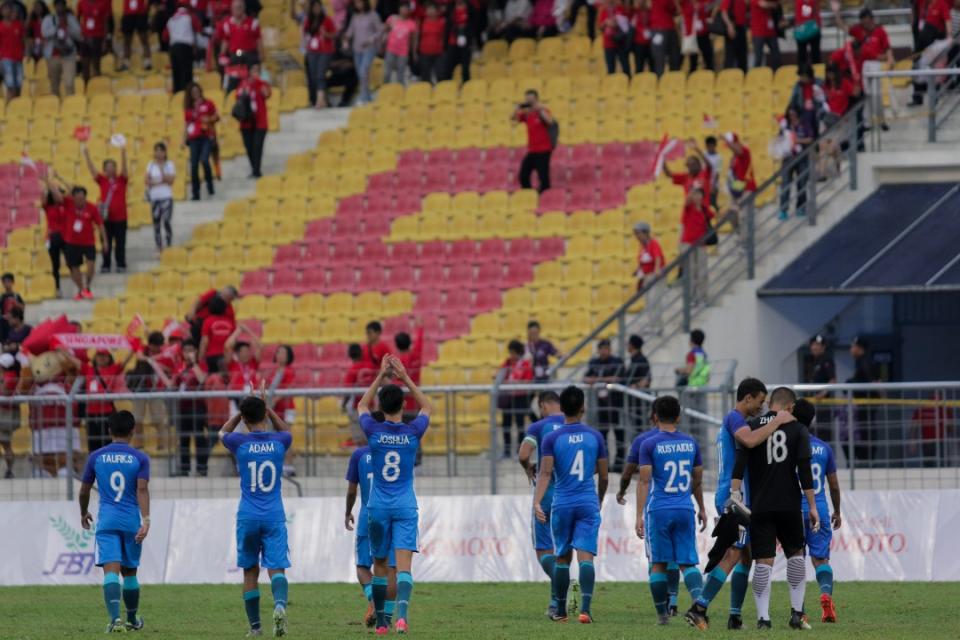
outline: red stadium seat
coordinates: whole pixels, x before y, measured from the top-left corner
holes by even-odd
[[[439,339],[443,341],[456,338],[469,333],[470,329],[470,317],[464,312],[459,313],[451,313],[444,315],[442,328],[437,333]]]
[[[539,197],[538,212],[558,211],[566,211],[568,195],[566,190],[554,188],[541,193]]]
[[[405,264],[412,265],[419,257],[417,244],[412,242],[400,242],[391,244],[391,261],[395,264]]]
[[[326,291],[331,292],[338,292],[343,291],[353,293],[357,290],[354,266],[339,266],[330,270],[327,284],[326,285]]]
[[[290,244],[277,247],[274,259],[274,263],[278,265],[298,265],[302,263],[303,259],[303,246],[300,244]]]
[[[271,289],[273,293],[294,293],[299,291],[300,280],[299,275],[299,269],[284,267],[274,270],[272,278]]]
[[[500,289],[484,288],[477,291],[476,299],[474,303],[474,309],[476,313],[481,313],[499,308],[502,304],[502,295]]]
[[[445,302],[446,308],[453,310],[467,311],[473,306],[473,296],[470,290],[462,288],[455,288],[446,291]]]
[[[468,286],[472,284],[474,280],[474,268],[472,262],[466,261],[460,261],[458,256],[458,261],[453,263],[447,276],[447,281],[451,284],[462,286]]]
[[[430,241],[422,244],[420,248],[420,255],[418,261],[423,264],[432,264],[445,262],[448,256],[448,248],[445,242],[437,241]]]
[[[533,266],[527,262],[512,262],[508,264],[507,276],[504,279],[503,287],[508,288],[519,287],[533,280],[534,275]]]
[[[240,290],[243,295],[251,295],[255,294],[262,295],[267,293],[270,288],[269,283],[270,271],[263,269],[244,273],[241,281]]]
[[[442,295],[439,289],[424,289],[418,292],[416,296],[415,309],[422,311],[432,311],[442,309],[444,305]]]
[[[486,286],[492,283],[499,283],[504,276],[504,270],[501,261],[483,262],[479,267],[478,282]]]

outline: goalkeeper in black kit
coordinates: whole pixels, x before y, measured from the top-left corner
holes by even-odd
[[[787,575],[791,604],[790,627],[798,630],[811,628],[804,610],[806,571],[804,560],[805,531],[801,502],[805,497],[810,508],[811,529],[815,531],[819,526],[812,480],[810,435],[806,426],[795,420],[780,427],[764,443],[752,449],[738,448],[731,486],[731,498],[736,501],[745,471],[749,473],[751,498],[750,536],[752,552],[756,562],[753,585],[758,618],[758,629],[771,628],[769,609],[773,566],[778,540],[787,559]],[[796,396],[790,388],[779,387],[770,396],[768,413],[749,422],[750,430],[757,430],[775,418],[778,411],[793,412]]]

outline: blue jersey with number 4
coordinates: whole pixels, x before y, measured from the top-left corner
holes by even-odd
[[[735,408],[724,417],[721,428],[717,436],[718,474],[718,481],[715,496],[715,505],[718,513],[723,513],[723,506],[729,497],[732,478],[732,474],[736,456],[737,444],[734,434],[741,428],[749,428],[745,416]],[[745,474],[742,485],[742,491],[745,499],[749,504],[749,496],[748,479]]]
[[[543,457],[552,456],[554,460],[553,480],[554,488],[553,508],[587,505],[599,506],[598,496],[593,477],[598,460],[608,458],[605,440],[597,430],[583,424],[575,423],[565,425],[561,428],[550,433],[543,440],[542,453]]]
[[[546,435],[562,427],[564,423],[564,417],[561,413],[560,415],[547,416],[529,426],[526,431],[525,436],[525,440],[531,440],[533,444],[537,447],[538,461],[538,469],[542,462],[543,454],[542,442]],[[541,505],[544,510],[548,510],[552,504],[553,496],[553,481],[551,477],[551,481],[548,486]]]
[[[91,453],[86,464],[82,478],[83,483],[92,485],[96,483],[100,497],[97,521],[97,531],[115,531],[136,532],[141,525],[139,505],[137,499],[137,479],[149,480],[150,472],[150,459],[145,453],[124,443],[112,443]]]
[[[827,476],[836,472],[834,454],[831,447],[825,442],[814,436],[810,436],[811,452],[811,467],[814,489],[818,510],[822,513],[828,512],[827,501],[827,491],[828,485]],[[805,498],[800,503],[805,514],[810,510]]]
[[[639,457],[639,466],[652,466],[651,487],[647,510],[652,511],[663,509],[693,509],[692,496],[693,470],[703,465],[698,445],[691,436],[682,433],[662,431],[642,441]]]
[[[368,526],[366,512],[366,507],[369,501],[373,479],[373,472],[372,455],[369,447],[365,446],[354,451],[349,461],[345,478],[348,482],[359,485],[361,506],[357,517],[356,532],[357,536],[363,537],[367,536]]]
[[[292,443],[292,435],[288,432],[251,432],[249,433],[228,433],[223,436],[223,444],[235,455],[241,483],[241,497],[237,514],[237,520],[278,521],[286,521],[281,489],[283,464],[285,455]]]
[[[409,423],[378,422],[368,414],[361,414],[360,424],[367,437],[372,456],[373,482],[368,508],[387,509],[416,509],[418,505],[414,487],[414,467],[420,441],[429,426],[429,417],[421,414]]]

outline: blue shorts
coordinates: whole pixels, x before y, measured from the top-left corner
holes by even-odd
[[[647,519],[647,535],[651,561],[657,563],[664,563],[675,562],[681,566],[698,565],[698,555],[696,545],[696,532],[695,515],[692,509],[658,509],[649,512]]]
[[[595,555],[598,553],[598,536],[601,519],[598,505],[578,505],[567,507],[553,507],[551,517],[551,526],[556,556],[564,556],[570,553],[572,549],[591,553]]]
[[[388,509],[367,508],[368,530],[371,553],[374,559],[381,558],[388,558],[395,549],[418,552],[418,510],[414,508]]]
[[[24,81],[23,66],[22,62],[14,60],[2,60],[0,63],[0,68],[2,68],[3,80],[4,85],[11,89],[20,89]]]
[[[102,566],[109,563],[119,562],[123,568],[138,568],[143,544],[135,543],[135,533],[115,530],[106,531],[97,531],[95,536],[97,556],[97,566]]]
[[[547,519],[546,523],[540,522],[537,518],[535,512],[531,512],[531,522],[532,542],[536,551],[545,551],[554,549],[554,544],[551,529],[551,509],[544,509]]]
[[[820,526],[817,532],[813,532],[810,527],[808,514],[804,514],[805,537],[808,553],[811,557],[821,559],[830,559],[830,549],[832,538],[832,530],[829,511],[826,509],[818,509],[818,513],[820,517]]]
[[[238,520],[236,525],[237,533],[237,567],[247,569],[259,565],[267,569],[285,569],[290,567],[289,552],[286,523],[282,521]]]
[[[368,535],[356,535],[356,566],[368,568],[373,566],[373,557],[371,552],[370,539]],[[396,567],[396,563],[394,550],[391,548],[388,558],[388,563],[390,567]]]

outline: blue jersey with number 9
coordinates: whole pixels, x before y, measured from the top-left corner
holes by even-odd
[[[409,423],[378,422],[368,414],[361,414],[360,424],[367,437],[372,458],[373,476],[373,484],[367,509],[416,509],[418,505],[414,487],[414,468],[420,441],[429,426],[429,417],[421,414]]]
[[[585,505],[599,506],[597,491],[593,478],[598,460],[607,458],[605,438],[596,430],[579,422],[565,426],[548,434],[542,441],[542,457],[554,457],[554,494],[552,508]]]
[[[97,531],[115,531],[136,532],[140,526],[140,512],[137,496],[137,479],[149,480],[150,472],[150,460],[146,454],[124,443],[112,443],[90,454],[83,473],[82,482],[90,485],[97,484],[100,499],[97,520]]]
[[[661,431],[643,441],[640,449],[639,466],[652,466],[651,492],[648,502],[648,510],[653,511],[661,509],[686,509],[693,510],[692,493],[694,468],[703,466],[697,442],[690,436],[682,433]]]
[[[249,433],[228,433],[223,436],[223,444],[235,455],[241,483],[241,496],[237,516],[237,520],[286,521],[281,489],[283,464],[285,455],[292,443],[292,435],[288,432],[251,432]]]

